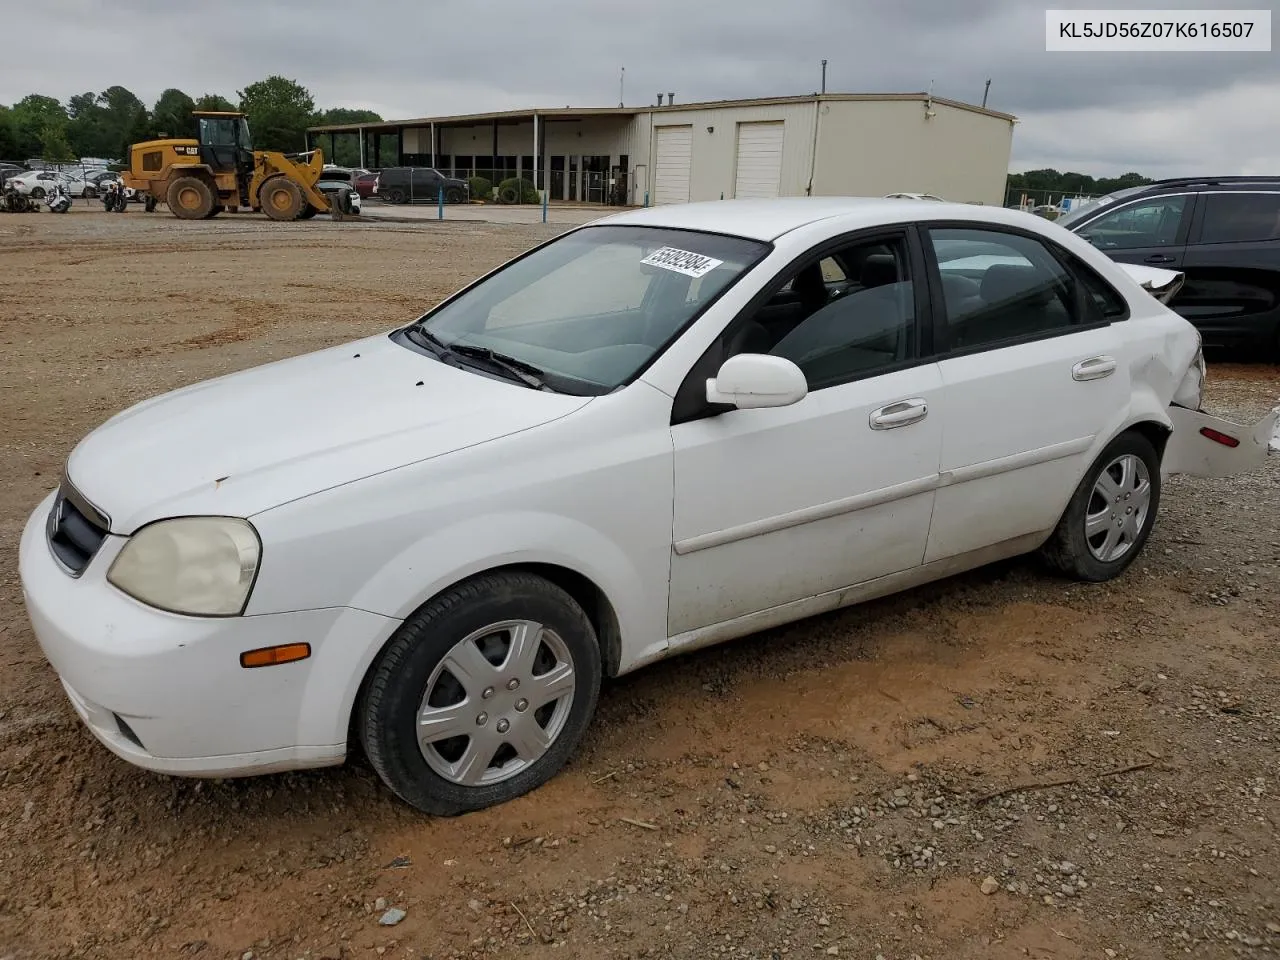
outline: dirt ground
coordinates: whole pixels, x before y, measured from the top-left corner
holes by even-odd
[[[115,411],[165,389],[375,332],[412,318],[460,283],[561,228],[470,223],[379,224],[222,219],[194,224],[132,211],[126,217],[87,212],[0,217],[0,886],[0,958],[229,958],[856,957],[864,960],[1265,956],[1280,953],[1280,457],[1258,474],[1226,481],[1171,481],[1146,555],[1117,583],[1086,587],[1050,577],[1029,559],[1009,563],[653,667],[607,686],[583,751],[547,787],[501,808],[451,820],[427,820],[392,799],[361,758],[333,770],[224,782],[172,779],[136,770],[106,752],[78,722],[28,629],[15,564],[20,528],[80,437]],[[1215,363],[1208,406],[1226,415],[1257,418],[1280,396],[1276,366]],[[387,906],[407,912],[398,926],[378,924]]]

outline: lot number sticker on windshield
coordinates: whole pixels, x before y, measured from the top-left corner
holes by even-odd
[[[642,260],[642,264],[655,266],[695,278],[700,278],[721,265],[724,261],[668,246],[656,251]]]

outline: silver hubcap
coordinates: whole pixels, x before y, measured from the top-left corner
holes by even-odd
[[[1146,526],[1151,498],[1151,483],[1146,464],[1137,456],[1125,454],[1112,461],[1100,474],[1095,483],[1086,513],[1085,524],[1086,541],[1093,556],[1103,562],[1113,562],[1124,556],[1131,550]]]
[[[513,777],[540,759],[560,735],[572,707],[576,678],[567,645],[553,630],[531,621],[508,621],[488,626],[462,639],[446,654],[429,679],[418,714],[418,737],[421,753],[432,770],[453,783],[469,786],[489,785]]]

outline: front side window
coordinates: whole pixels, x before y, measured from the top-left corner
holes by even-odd
[[[983,229],[936,228],[928,230],[941,279],[946,321],[941,349],[963,350],[1048,334],[1070,328],[1083,321],[1075,279],[1040,241],[1026,236]],[[1099,319],[1099,314],[1090,314],[1089,319]]]
[[[736,324],[728,342],[728,354],[758,351],[794,361],[805,375],[810,390],[818,390],[864,377],[912,358],[915,347],[915,305],[905,238],[854,241],[819,260],[808,262],[790,271],[771,298]]]
[[[1177,243],[1181,223],[1190,199],[1190,195],[1175,195],[1139,201],[1104,214],[1080,229],[1079,234],[1104,251],[1169,246]]]
[[[602,394],[626,383],[670,343],[700,312],[768,252],[768,245],[747,239],[689,231],[644,227],[604,226],[576,230],[516,261],[431,314],[418,324],[444,345],[486,349],[539,369],[554,388],[585,394]]]
[[[1214,193],[1203,195],[1204,217],[1200,243],[1251,242],[1280,239],[1280,192],[1267,193]]]

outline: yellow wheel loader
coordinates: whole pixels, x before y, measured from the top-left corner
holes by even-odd
[[[132,145],[129,170],[121,175],[125,185],[147,195],[147,210],[163,200],[175,216],[185,219],[206,219],[226,210],[260,210],[273,220],[289,221],[331,211],[330,199],[315,187],[323,172],[324,158],[320,150],[290,156],[276,151],[253,151],[248,124],[243,114],[227,112],[196,112],[198,139],[162,139]]]

